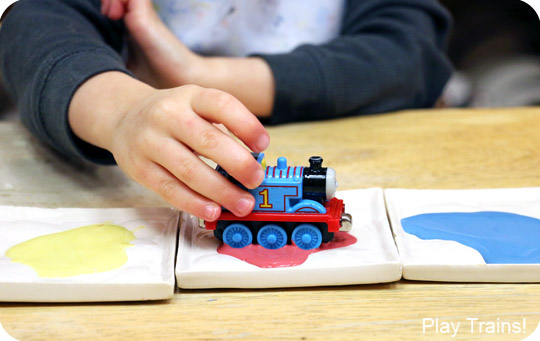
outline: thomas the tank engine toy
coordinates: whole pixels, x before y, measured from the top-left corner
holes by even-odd
[[[268,249],[278,249],[288,244],[294,244],[299,248],[307,250],[317,248],[324,242],[332,241],[335,232],[342,231],[350,231],[352,224],[351,216],[345,212],[343,200],[335,198],[337,183],[335,169],[322,167],[322,157],[314,156],[309,159],[310,167],[297,166],[293,167],[288,166],[286,158],[282,157],[278,158],[276,167],[267,166],[262,152],[252,154],[266,171],[265,178],[260,186],[248,191],[255,197],[255,206],[252,213],[244,217],[238,217],[224,209],[217,221],[211,222],[207,221],[201,226],[209,230],[213,230],[216,238],[235,248],[242,248],[252,243],[256,243]],[[242,186],[224,170],[219,165],[216,170],[235,183]]]

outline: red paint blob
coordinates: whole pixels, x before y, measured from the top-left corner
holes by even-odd
[[[323,243],[319,248],[311,250],[304,250],[299,248],[294,245],[286,245],[280,249],[274,250],[267,249],[259,245],[252,244],[240,249],[231,247],[223,242],[218,248],[217,252],[225,255],[229,255],[253,265],[263,268],[270,268],[291,267],[301,265],[306,261],[310,254],[327,250],[345,247],[356,243],[357,239],[353,236],[346,232],[337,232],[334,236],[333,240],[327,243]]]

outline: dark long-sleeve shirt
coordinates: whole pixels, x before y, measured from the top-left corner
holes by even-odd
[[[391,111],[400,109],[430,107],[435,103],[451,73],[451,67],[444,53],[445,43],[450,23],[449,14],[434,0],[347,0],[340,36],[324,45],[301,45],[289,53],[260,55],[269,65],[274,75],[276,91],[272,116],[268,123],[276,124]],[[20,0],[6,17],[0,29],[0,70],[8,89],[17,102],[23,123],[39,138],[69,157],[81,157],[102,163],[115,162],[111,154],[81,141],[71,132],[67,117],[69,104],[76,89],[89,78],[99,73],[114,70],[129,73],[121,56],[125,41],[125,28],[121,21],[111,21],[100,14],[100,0]]]

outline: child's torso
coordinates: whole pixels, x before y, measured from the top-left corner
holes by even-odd
[[[165,23],[169,26],[179,39],[196,52],[206,55],[243,56],[254,53],[277,53],[290,51],[297,46],[305,43],[320,44],[335,38],[339,34],[344,8],[344,0],[153,0],[156,10]]]

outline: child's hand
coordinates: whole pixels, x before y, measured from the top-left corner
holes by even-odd
[[[255,152],[268,148],[269,136],[256,117],[232,96],[219,90],[207,89],[196,86],[186,86],[165,90],[156,90],[124,74],[116,72],[107,72],[91,78],[78,89],[71,103],[69,114],[70,124],[75,134],[88,142],[111,151],[124,172],[138,182],[156,192],[176,207],[207,220],[218,219],[221,204],[238,216],[246,216],[254,207],[254,197],[234,185],[198,158],[198,154],[204,156],[219,164],[246,187],[253,188],[259,185],[265,176],[263,170],[247,149],[216,127],[213,123],[221,123]]]

